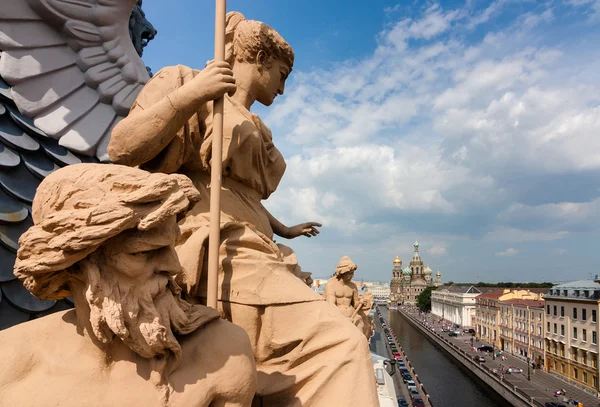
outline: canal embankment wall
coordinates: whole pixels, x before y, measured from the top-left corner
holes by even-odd
[[[481,365],[473,360],[473,357],[445,338],[439,336],[424,326],[413,316],[403,310],[399,309],[398,312],[407,319],[406,320],[419,330],[435,344],[441,349],[445,350],[451,356],[513,406],[520,407],[527,407],[531,406],[540,407],[544,405],[532,398],[515,386],[497,377],[486,367]]]

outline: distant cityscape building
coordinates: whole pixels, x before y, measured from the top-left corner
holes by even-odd
[[[600,374],[598,360],[600,352],[598,337],[598,315],[600,311],[600,280],[582,280],[555,286],[544,296],[546,321],[545,327],[546,363],[547,371],[559,375],[600,392],[599,381]]]
[[[450,321],[455,324],[465,327],[476,327],[476,297],[482,294],[482,290],[474,286],[461,286],[453,285],[451,286],[441,286],[432,292],[431,301],[431,313],[435,315]]]
[[[506,336],[501,342],[500,331],[500,309],[501,303],[510,300],[542,300],[543,295],[549,289],[506,289],[499,289],[481,294],[476,299],[476,324],[477,322],[476,334],[481,338],[491,344],[497,349],[503,349],[503,346],[507,343],[506,339],[512,339]]]
[[[380,284],[374,284],[369,287],[369,289],[372,293],[375,301],[388,301],[390,297],[390,285],[387,283],[384,283]]]
[[[440,286],[441,274],[438,269],[435,280],[432,280],[432,270],[429,266],[425,266],[419,252],[419,244],[416,240],[414,244],[414,252],[410,264],[403,269],[402,266],[402,261],[398,255],[393,262],[392,278],[390,282],[390,301],[393,303],[415,305],[418,296],[426,288],[430,286]]]
[[[528,358],[542,368],[544,365],[544,304],[543,300],[511,299],[499,302],[500,322],[500,348],[505,351],[517,356],[524,358]]]

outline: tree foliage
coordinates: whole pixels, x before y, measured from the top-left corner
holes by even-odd
[[[429,286],[431,287],[424,288],[426,289],[418,295],[417,299],[416,304],[421,311],[428,312],[431,310],[431,292],[437,288],[433,286]]]

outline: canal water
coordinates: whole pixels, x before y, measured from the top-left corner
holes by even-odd
[[[397,310],[389,310],[385,307],[379,307],[383,314],[389,322],[389,325],[392,329],[429,395],[433,407],[505,407],[509,405],[506,401],[485,385],[474,375],[448,354],[434,345],[431,341],[412,325]]]

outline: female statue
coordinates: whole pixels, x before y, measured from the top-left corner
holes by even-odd
[[[368,348],[360,331],[305,284],[306,274],[302,272],[292,250],[273,241],[273,234],[290,239],[302,235],[317,236],[319,224],[313,221],[288,228],[272,216],[260,202],[275,192],[287,165],[274,144],[270,130],[250,109],[255,101],[267,106],[284,93],[285,82],[293,67],[294,55],[290,46],[276,31],[262,22],[247,20],[240,13],[232,12],[227,15],[226,42],[226,62],[212,62],[201,72],[181,65],[165,68],[156,74],[141,91],[128,116],[115,127],[108,150],[112,162],[164,173],[180,172],[188,176],[203,197],[180,223],[182,233],[177,251],[184,271],[179,279],[190,300],[206,303],[206,250],[208,246],[211,144],[212,132],[212,100],[225,95],[223,154],[223,174],[218,307],[224,317],[245,329],[252,344],[258,372],[257,399],[265,406],[328,406],[347,405],[374,406],[378,404]]]

